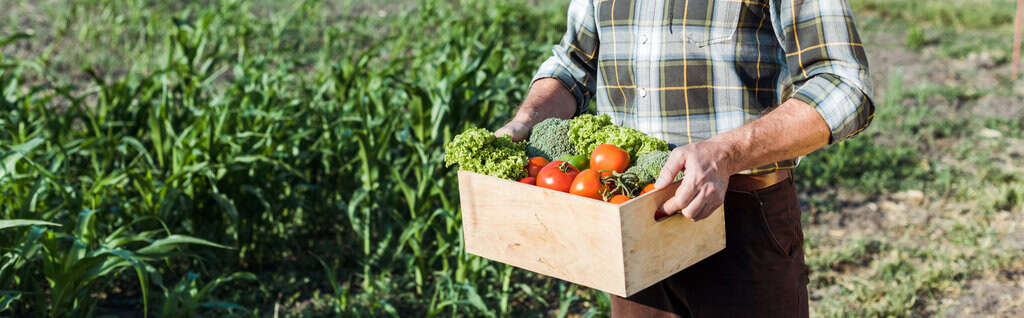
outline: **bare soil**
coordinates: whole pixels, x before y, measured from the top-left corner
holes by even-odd
[[[927,105],[934,105],[938,117],[971,116],[1006,119],[1020,118],[1024,122],[1024,84],[1010,82],[1010,64],[997,62],[984,52],[961,59],[942,57],[932,49],[917,51],[904,48],[902,36],[864,34],[872,71],[876,101],[880,101],[885,94],[891,76],[901,76],[904,88],[926,85],[944,85],[982,92],[977,98],[960,98],[952,100],[938,96],[927,96]],[[956,216],[978,208],[979,202],[957,202],[953,199],[917,190],[871,195],[840,189],[830,194],[804,193],[800,197],[832,200],[831,205],[840,213],[820,213],[804,201],[803,210],[811,215],[805,227],[807,235],[823,239],[820,244],[830,246],[849,244],[853,238],[875,238],[892,241],[910,235],[943,239],[943,231]],[[1010,268],[977,276],[966,275],[960,290],[928,303],[922,314],[949,317],[1024,317],[1024,262],[1019,262]],[[1007,136],[998,131],[984,130],[965,136],[945,136],[935,141],[920,154],[963,168],[966,173],[976,172],[970,163],[962,162],[952,154],[952,149],[972,136],[981,136],[981,146],[998,145],[1002,152],[992,154],[993,164],[1024,177],[1024,140]],[[1006,249],[1024,249],[1024,214],[1019,206],[1010,210],[997,212],[989,224],[1001,234],[997,246]],[[858,272],[866,269],[869,264],[839,264],[834,270],[844,273]],[[880,134],[879,143],[896,145],[904,136]],[[811,288],[812,303],[838,290],[815,290]]]

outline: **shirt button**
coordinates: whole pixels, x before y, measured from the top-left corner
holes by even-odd
[[[639,37],[640,43],[642,44],[646,44],[648,39],[646,34],[641,34]]]
[[[640,96],[645,98],[647,95],[647,90],[642,88],[639,89]]]

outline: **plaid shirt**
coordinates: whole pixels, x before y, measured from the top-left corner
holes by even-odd
[[[851,137],[868,126],[875,110],[870,95],[867,61],[847,0],[573,0],[569,6],[567,31],[551,57],[542,64],[534,79],[558,78],[577,100],[577,114],[584,112],[592,97],[596,96],[598,113],[610,114],[616,124],[634,128],[677,146],[703,140],[739,127],[756,119],[789,98],[795,98],[815,107],[831,129],[830,144]],[[740,173],[757,174],[795,167],[797,158]]]

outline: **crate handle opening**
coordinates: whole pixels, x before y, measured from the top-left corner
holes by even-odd
[[[670,214],[665,213],[660,207],[655,210],[655,211],[652,216],[653,220],[654,218],[655,223],[659,223],[664,221],[672,217],[677,215],[681,215],[681,211]]]

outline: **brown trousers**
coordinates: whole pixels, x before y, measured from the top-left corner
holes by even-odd
[[[628,298],[611,295],[611,311],[613,317],[808,317],[808,267],[804,264],[803,237],[800,221],[800,209],[792,177],[774,185],[753,192],[729,191],[725,199],[726,249]]]

